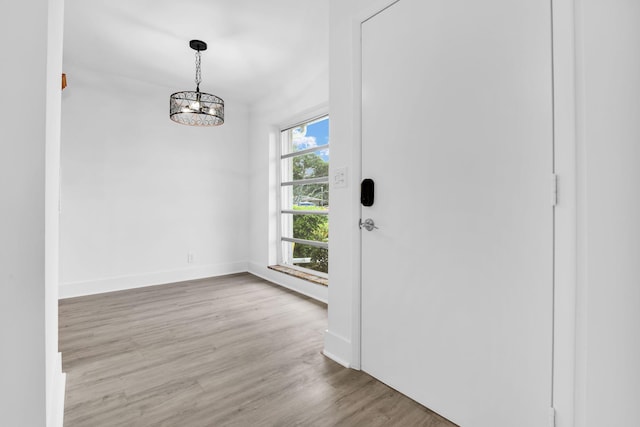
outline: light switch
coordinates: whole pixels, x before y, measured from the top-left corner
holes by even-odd
[[[333,169],[332,182],[332,188],[347,188],[347,167],[341,167]]]

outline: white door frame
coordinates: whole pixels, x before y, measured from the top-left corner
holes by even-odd
[[[362,181],[362,139],[361,135],[362,125],[362,69],[361,58],[362,54],[361,25],[366,21],[401,0],[376,0],[369,3],[352,21],[353,64],[352,62],[354,100],[353,123],[357,124],[354,128],[354,153],[353,176],[358,178],[357,185]],[[351,359],[349,367],[360,370],[361,366],[361,290],[361,247],[360,230],[354,227],[354,238],[359,243],[355,247],[354,259],[360,261],[360,265],[355,269],[354,275],[352,321]],[[358,218],[360,215],[360,201],[357,202]]]
[[[574,33],[575,23],[574,0],[548,0],[552,11],[552,33],[553,97],[554,170],[558,178],[558,202],[554,215],[554,283],[553,384],[551,405],[556,409],[556,427],[574,427],[574,410],[576,355],[577,223],[577,182],[576,147],[575,46]],[[352,19],[352,45],[354,54],[352,59],[354,107],[352,114],[353,123],[357,124],[354,128],[353,140],[355,146],[354,153],[353,176],[358,178],[358,184],[362,179],[362,140],[361,136],[362,110],[361,24],[401,0],[375,0]],[[355,272],[353,290],[351,359],[350,368],[361,369],[361,297],[362,293],[361,270],[360,265]],[[361,260],[361,248],[360,243],[355,248],[354,259]],[[360,230],[354,226],[354,239],[360,242]]]

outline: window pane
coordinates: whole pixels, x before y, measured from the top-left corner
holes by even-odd
[[[328,250],[326,249],[297,243],[287,242],[282,242],[283,246],[283,263],[286,265],[293,265],[324,273],[328,273]]]
[[[282,214],[282,236],[292,238],[322,242],[328,242],[329,234],[329,220],[328,215],[306,215]]]
[[[281,183],[296,183],[292,185],[281,185],[281,237],[328,244],[329,174],[329,117],[324,117],[281,132],[281,155],[290,157],[280,159]],[[279,241],[282,246],[280,262],[284,265],[312,270],[322,273],[328,273],[328,249],[306,244]],[[309,180],[314,183],[300,184],[295,182]]]
[[[329,207],[329,183],[318,183],[316,184],[292,185],[282,187],[282,210],[327,210]]]
[[[328,116],[315,121],[293,128],[287,130],[282,132],[282,154],[286,154],[311,148],[325,146],[329,144],[329,121]]]
[[[329,172],[329,148],[324,149],[315,152],[288,158],[282,160],[282,182],[287,182],[291,181],[321,177],[327,177]]]

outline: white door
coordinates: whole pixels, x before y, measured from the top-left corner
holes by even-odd
[[[371,218],[378,229],[362,230],[362,369],[463,427],[538,427],[548,425],[552,383],[553,217],[551,178],[553,167],[551,32],[550,2],[537,0],[402,0],[362,24],[362,177],[375,180],[374,206],[361,208],[362,219]]]

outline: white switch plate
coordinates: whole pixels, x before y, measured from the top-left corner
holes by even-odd
[[[347,167],[341,167],[339,168],[335,168],[333,172],[332,179],[332,188],[347,188]]]

